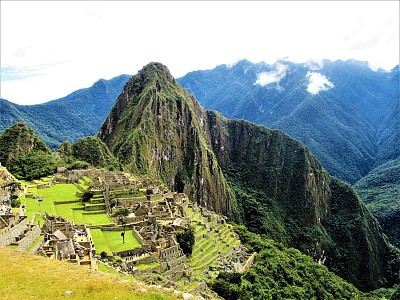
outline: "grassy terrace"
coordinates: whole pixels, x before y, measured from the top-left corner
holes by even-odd
[[[150,262],[152,263],[140,264],[139,264],[134,267],[140,270],[144,270],[149,268],[153,268],[158,266],[161,264],[157,262]]]
[[[240,241],[235,234],[231,225],[227,224],[220,224],[216,226],[209,232],[204,228],[206,224],[211,227],[210,223],[206,222],[199,212],[194,212],[189,207],[186,211],[187,215],[192,218],[192,225],[194,225],[196,242],[194,246],[192,254],[187,260],[194,271],[199,271],[213,264],[214,260],[220,255],[228,254],[231,248],[240,244]],[[204,237],[205,234],[209,237]]]
[[[90,229],[91,233],[96,249],[96,253],[99,254],[104,251],[110,256],[112,255],[112,252],[117,252],[129,250],[142,246],[136,237],[130,229],[125,232],[125,243],[123,243],[121,235],[121,231],[109,231],[98,229]]]
[[[25,181],[21,181],[21,184],[29,186],[27,192],[36,196],[42,197],[43,201],[40,202],[35,199],[27,197],[24,195],[20,197],[21,204],[26,204],[26,210],[25,214],[30,218],[32,218],[34,214],[37,214],[46,212],[51,215],[55,215],[65,217],[68,221],[72,221],[77,224],[98,225],[105,225],[113,223],[104,210],[96,211],[85,211],[84,206],[80,201],[80,197],[76,194],[80,190],[73,184],[57,184],[48,188],[38,189],[37,184],[49,181],[49,178],[45,178],[34,182],[35,184]],[[85,183],[89,181],[88,179],[84,180],[80,180]]]

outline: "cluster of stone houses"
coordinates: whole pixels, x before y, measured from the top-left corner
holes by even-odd
[[[44,237],[44,241],[38,251],[38,253],[46,257],[60,260],[64,260],[82,265],[87,265],[92,269],[97,269],[94,244],[90,233],[90,229],[83,225],[76,225],[59,216],[51,216],[45,213],[45,222],[42,229]]]

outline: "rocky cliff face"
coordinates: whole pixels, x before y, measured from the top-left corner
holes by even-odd
[[[158,63],[151,63],[145,67],[127,83],[100,131],[99,136],[109,147],[116,157],[132,171],[158,178],[174,189],[189,194],[192,199],[207,207],[226,214],[238,222],[242,222],[252,230],[282,242],[286,245],[296,247],[309,254],[322,263],[326,263],[341,276],[349,280],[361,289],[367,290],[398,281],[399,257],[395,249],[391,248],[381,233],[379,225],[369,213],[350,187],[331,177],[302,143],[281,132],[240,120],[229,120],[214,112],[204,110],[195,99],[179,86],[166,67]]]
[[[387,242],[378,223],[359,198],[352,187],[329,175],[317,160],[302,143],[279,131],[270,129],[240,120],[227,120],[217,113],[209,110],[208,115],[212,146],[223,172],[230,182],[241,188],[234,190],[238,204],[239,212],[245,224],[253,231],[264,234],[289,246],[293,246],[309,254],[348,281],[353,283],[362,290],[366,290],[398,282],[399,252]]]

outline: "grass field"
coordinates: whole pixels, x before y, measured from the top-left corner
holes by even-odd
[[[29,182],[23,181],[22,184],[28,186],[28,193],[31,193],[35,196],[39,196],[43,198],[43,201],[39,202],[35,199],[29,198],[24,195],[20,197],[21,204],[26,205],[26,210],[25,214],[30,220],[34,214],[47,212],[48,214],[53,215],[61,216],[65,218],[69,221],[73,221],[77,224],[98,225],[103,225],[114,224],[105,212],[96,214],[92,214],[94,211],[89,212],[84,210],[84,205],[80,203],[80,199],[76,192],[80,190],[73,184],[57,184],[49,188],[41,189],[37,189],[36,185]],[[85,183],[90,180],[81,181]],[[66,203],[56,203],[59,202],[64,202],[69,201]]]
[[[95,245],[96,250],[96,254],[99,255],[104,251],[106,252],[108,256],[111,256],[112,255],[112,251],[109,246],[107,241],[104,236],[101,230],[102,229],[90,229],[90,231],[93,241]]]
[[[152,288],[142,283],[135,280],[124,280],[119,276],[107,274],[100,272],[91,271],[83,267],[62,261],[53,260],[19,251],[0,247],[0,282],[1,298],[9,300],[34,299],[63,299],[98,300],[103,299],[134,300],[157,300],[182,299],[182,296],[174,295],[172,291],[168,291]]]
[[[129,250],[142,246],[136,237],[130,229],[125,232],[125,243],[123,243],[121,235],[121,231],[103,231],[100,229],[91,229],[91,234],[96,248],[96,252],[99,256],[99,254],[104,251],[108,253],[107,254],[111,256],[112,252],[117,252]]]
[[[86,213],[82,213],[83,222],[82,223],[89,225],[104,225],[113,224],[113,223],[106,213],[100,214],[94,214]],[[74,211],[74,213],[78,214],[79,211]]]

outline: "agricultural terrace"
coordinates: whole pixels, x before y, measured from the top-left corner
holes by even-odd
[[[46,212],[50,215],[54,215],[61,216],[76,224],[97,225],[104,225],[113,224],[113,223],[106,213],[106,210],[89,210],[85,209],[85,205],[89,207],[91,205],[81,203],[80,189],[73,184],[63,183],[59,183],[50,186],[49,183],[50,179],[48,177],[33,182],[21,181],[22,186],[27,186],[27,193],[20,197],[21,204],[26,206],[25,214],[28,218],[32,218],[36,214],[38,215]],[[82,189],[86,189],[89,188],[88,179],[86,180],[80,180],[79,184]],[[37,186],[49,184],[49,187],[41,188]],[[44,219],[41,217],[36,217],[35,222]],[[40,197],[43,201],[38,201],[36,197]]]

